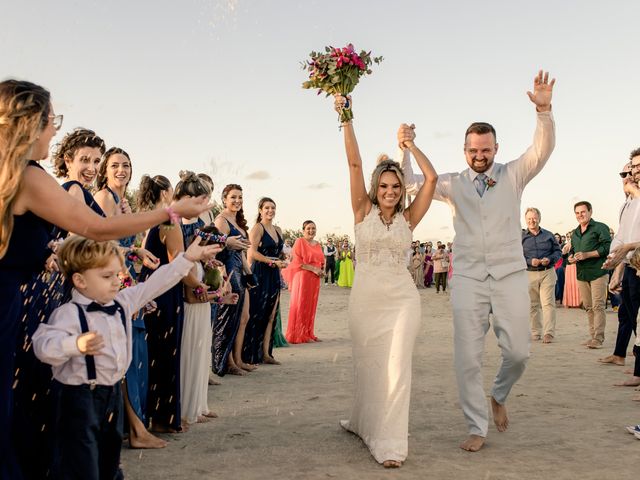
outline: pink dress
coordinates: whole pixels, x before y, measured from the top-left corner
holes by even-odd
[[[292,262],[282,273],[291,291],[288,323],[285,337],[289,343],[304,343],[318,340],[314,333],[314,323],[320,288],[320,277],[310,271],[301,268],[302,264],[311,265],[323,269],[324,261],[324,254],[319,242],[312,246],[306,239],[300,238],[295,241],[292,251]]]
[[[580,293],[577,282],[577,268],[575,264],[568,264],[565,268],[565,280],[563,296],[563,305],[566,307],[580,307],[581,303]]]

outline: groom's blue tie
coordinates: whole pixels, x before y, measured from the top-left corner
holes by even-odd
[[[480,197],[482,197],[485,191],[487,186],[486,184],[486,180],[487,176],[483,173],[479,173],[474,180],[475,187]]]

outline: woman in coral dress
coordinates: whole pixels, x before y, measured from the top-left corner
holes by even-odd
[[[325,258],[321,245],[314,239],[316,232],[316,224],[309,220],[303,223],[303,237],[297,239],[293,247],[291,265],[282,271],[291,293],[288,323],[285,336],[287,341],[292,344],[319,341],[314,332],[314,323],[320,288],[320,280],[324,275],[324,266]]]
[[[565,277],[563,297],[563,307],[580,307],[581,303],[580,293],[578,288],[577,277],[577,268],[575,264],[567,264],[565,271]],[[567,233],[567,241],[562,250],[563,254],[570,251],[571,247],[570,235],[572,232]]]

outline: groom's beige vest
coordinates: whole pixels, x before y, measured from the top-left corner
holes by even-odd
[[[458,174],[451,174],[451,196],[449,200],[452,206],[454,227],[456,234],[453,246],[453,274],[480,280],[484,280],[489,276],[499,280],[514,272],[526,269],[521,240],[520,209],[521,198],[512,176],[508,174],[506,165],[495,163],[491,176],[497,183],[493,186],[486,189],[482,198],[478,195],[468,169]]]

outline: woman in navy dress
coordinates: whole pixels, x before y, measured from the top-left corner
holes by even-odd
[[[0,315],[0,478],[21,478],[10,439],[10,426],[12,422],[14,367],[19,318],[25,298],[21,289],[26,283],[30,283],[40,270],[51,253],[48,247],[51,236],[52,224],[66,230],[82,232],[86,237],[98,240],[114,239],[133,234],[176,216],[192,216],[205,210],[208,206],[204,199],[190,199],[173,204],[171,209],[124,216],[119,219],[106,219],[99,216],[83,203],[65,192],[53,178],[33,160],[44,160],[48,155],[50,142],[62,123],[62,116],[54,114],[49,92],[42,87],[26,81],[8,80],[0,82],[0,223],[0,304],[2,308]]]
[[[152,432],[179,432],[184,431],[181,421],[180,394],[180,348],[184,315],[184,298],[183,285],[189,288],[201,288],[206,292],[206,285],[196,280],[192,273],[181,280],[183,281],[153,300],[157,303],[157,309],[144,315],[147,339],[149,366],[149,388],[147,402],[147,419],[150,423]],[[150,229],[145,240],[145,248],[159,259],[159,265],[170,263],[178,254],[184,251],[184,239],[181,225],[163,224]],[[175,196],[170,182],[166,177],[159,175],[152,178],[144,174],[138,192],[138,206],[142,209],[156,208],[168,204],[173,197],[177,200],[188,196],[194,197],[207,194],[203,191],[191,196],[183,187],[183,181],[176,186]],[[143,282],[153,271],[145,266],[139,275]],[[189,215],[189,219],[198,215]]]
[[[128,433],[129,448],[164,448],[168,443],[149,432],[146,427],[146,418],[148,383],[148,356],[145,325],[141,309],[132,320],[132,360],[123,382],[123,400],[126,416],[125,428]],[[107,217],[133,213],[126,196],[127,188],[132,176],[132,164],[129,154],[120,147],[111,147],[103,155],[97,173],[95,200]],[[136,262],[140,261],[152,270],[158,267],[158,259],[147,250],[136,247],[138,236],[133,235],[119,239],[120,246],[129,250],[130,255],[125,256],[125,261],[132,283],[136,282],[138,274]]]
[[[264,197],[259,201],[257,222],[250,232],[250,240],[251,244],[248,254],[248,258],[257,281],[257,287],[250,290],[250,315],[245,334],[243,354],[243,359],[246,363],[253,364],[257,363],[280,364],[272,356],[274,322],[279,303],[281,286],[280,269],[286,265],[280,258],[284,243],[280,228],[273,225],[273,221],[276,211],[276,203],[270,198]]]
[[[31,346],[31,338],[39,324],[46,321],[53,310],[70,299],[70,288],[59,272],[42,269],[33,281],[23,287],[25,300],[21,318],[15,362],[16,368],[14,395],[14,431],[13,442],[24,477],[36,479],[45,478],[50,467],[51,460],[46,453],[34,456],[33,451],[50,452],[52,426],[54,421],[51,366],[36,359]],[[105,149],[104,141],[91,130],[79,128],[67,134],[56,148],[52,158],[57,175],[66,179],[62,187],[88,206],[99,215],[104,216],[102,209],[96,203],[88,190],[96,176],[97,166]],[[52,233],[53,240],[63,240],[68,232],[54,226]],[[52,257],[46,262],[51,270],[54,261]]]
[[[224,209],[215,220],[215,225],[221,232],[229,237],[242,240],[239,249],[234,249],[228,241],[227,248],[217,255],[218,260],[224,263],[233,293],[238,294],[238,302],[234,305],[223,305],[219,306],[217,317],[214,323],[213,338],[213,355],[212,366],[215,373],[221,376],[227,373],[238,375],[243,375],[257,368],[242,361],[242,349],[244,341],[244,333],[249,317],[249,299],[247,293],[246,273],[250,272],[246,259],[245,252],[248,247],[247,225],[243,210],[242,187],[235,184],[229,184],[223,189],[222,198]]]

